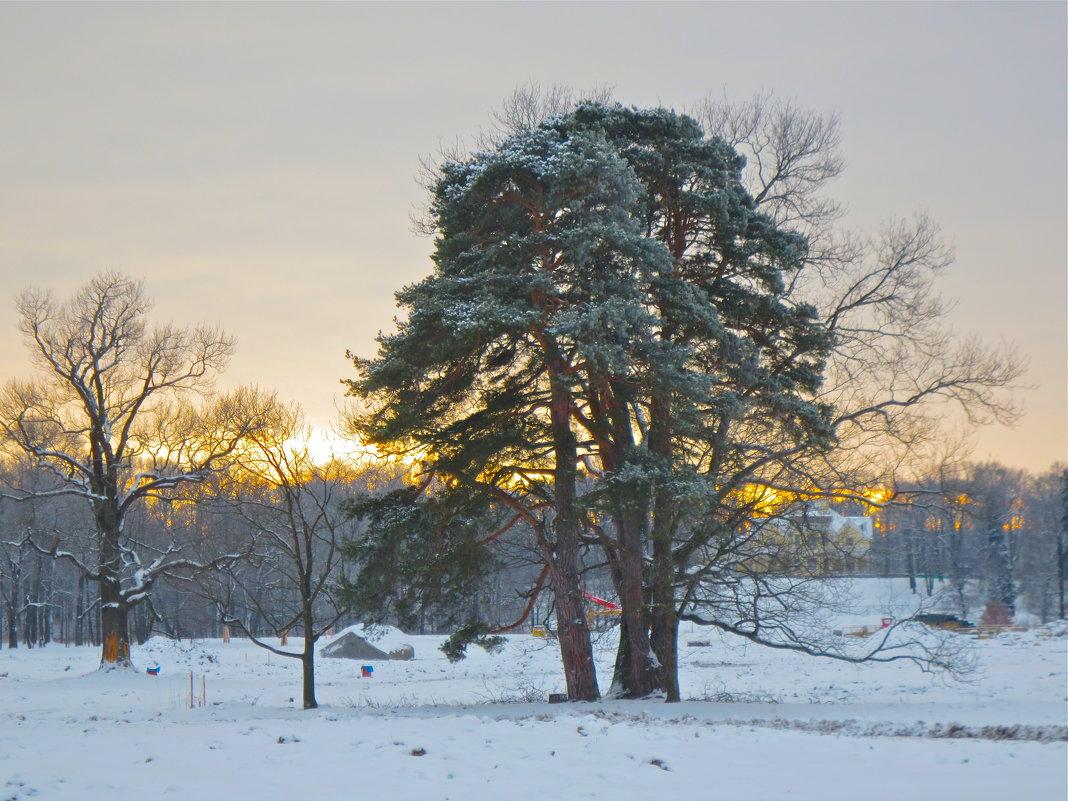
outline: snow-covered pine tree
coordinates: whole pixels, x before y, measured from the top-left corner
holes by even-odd
[[[779,580],[798,568],[794,543],[760,536],[752,521],[769,513],[761,489],[801,497],[868,480],[871,447],[914,448],[925,403],[952,400],[979,416],[1004,417],[1012,411],[993,394],[1019,375],[1018,361],[971,344],[957,348],[938,327],[942,308],[930,299],[930,275],[949,259],[934,227],[926,220],[892,226],[870,247],[853,247],[829,234],[835,208],[818,199],[818,188],[838,171],[833,122],[799,119],[791,108],[732,132],[762,163],[748,174],[759,190],[756,199],[745,190],[744,162],[727,142],[673,111],[586,103],[536,124],[524,124],[485,152],[441,167],[429,218],[437,235],[434,276],[397,294],[408,315],[374,360],[354,359],[359,375],[350,390],[369,404],[353,428],[384,450],[419,459],[424,476],[410,503],[433,487],[443,497],[464,497],[466,538],[477,547],[519,524],[529,527],[546,563],[562,629],[561,646],[573,698],[596,697],[579,581],[581,545],[600,545],[620,596],[622,630],[612,692],[634,698],[662,688],[675,701],[678,622],[684,616],[771,646],[834,656],[794,625],[797,610],[822,602],[811,582]],[[410,528],[424,536],[443,537],[439,503],[436,525]],[[939,656],[888,655],[944,666]],[[471,499],[480,499],[487,520],[476,523]],[[484,621],[463,628],[465,636],[489,630]],[[804,232],[820,240],[814,251]]]
[[[639,696],[663,688],[670,700],[677,700],[677,588],[712,531],[707,525],[694,526],[691,516],[698,508],[707,523],[708,503],[692,504],[694,498],[716,497],[711,511],[730,504],[744,484],[756,478],[769,454],[827,447],[830,438],[827,411],[812,401],[831,339],[811,308],[793,303],[787,295],[787,280],[799,267],[807,244],[800,235],[782,230],[758,210],[740,182],[744,162],[722,139],[706,136],[694,119],[666,110],[583,104],[558,124],[570,130],[600,130],[633,169],[646,190],[638,215],[644,233],[668,252],[672,267],[654,272],[642,290],[656,318],[654,338],[661,350],[636,398],[648,425],[628,427],[642,432],[640,447],[615,448],[629,463],[602,460],[608,482],[620,485],[615,509],[621,599],[625,609],[644,596],[648,604],[643,618],[625,613],[614,685],[621,694]],[[643,581],[642,595],[630,585]],[[645,659],[651,645],[657,660]]]
[[[583,512],[579,486],[580,466],[594,448],[579,426],[597,390],[590,376],[624,380],[635,371],[634,345],[652,342],[654,319],[643,292],[652,272],[670,264],[661,245],[642,234],[636,212],[643,191],[632,170],[597,130],[571,131],[542,126],[509,137],[495,150],[443,166],[431,210],[438,233],[432,276],[396,295],[407,314],[396,334],[381,337],[378,358],[354,361],[360,378],[350,382],[351,392],[370,406],[354,420],[354,430],[381,450],[417,459],[424,474],[420,488],[435,495],[435,511],[449,507],[441,498],[464,497],[456,507],[469,510],[474,497],[509,512],[515,524],[527,525],[545,562],[554,595],[559,638],[569,697],[585,701],[599,697],[580,582]],[[416,514],[417,525],[389,528],[414,537],[449,537],[450,525],[428,526]],[[371,525],[364,546],[386,531]],[[465,626],[464,632],[485,633],[487,625]]]

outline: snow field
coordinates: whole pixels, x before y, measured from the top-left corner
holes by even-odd
[[[654,701],[556,705],[528,700],[564,689],[556,643],[516,634],[496,656],[475,649],[467,660],[451,666],[436,649],[444,637],[403,636],[417,651],[413,662],[375,662],[375,679],[359,679],[359,663],[329,658],[317,661],[319,710],[300,710],[300,663],[270,655],[241,639],[192,643],[155,639],[133,652],[139,672],[97,673],[97,649],[52,647],[0,652],[0,781],[0,800],[119,801],[174,797],[189,800],[386,799],[393,801],[498,801],[510,799],[603,799],[645,801],[672,797],[727,801],[937,799],[1060,801],[1068,795],[1064,736],[1068,639],[1052,628],[973,642],[982,670],[969,684],[947,682],[904,664],[855,666],[767,650],[711,631],[684,628],[681,638],[683,697],[720,699],[668,705]],[[1048,742],[923,736],[951,724],[981,735],[982,726],[1029,727]],[[598,671],[604,687],[609,680],[615,641],[605,636],[598,642]],[[189,709],[189,671],[198,696],[203,675],[207,704]],[[161,676],[146,676],[144,668],[159,663]],[[709,646],[686,647],[687,641],[708,641]]]

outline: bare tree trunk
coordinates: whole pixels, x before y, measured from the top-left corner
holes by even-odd
[[[151,600],[146,598],[146,600],[139,604],[131,610],[133,637],[135,642],[140,645],[146,642],[151,635],[154,623],[157,617]]]
[[[16,605],[19,592],[19,576],[13,568],[11,575],[11,586],[9,591],[5,598],[5,603],[7,619],[7,631],[8,647],[13,649],[18,647],[17,616],[17,609]]]
[[[28,647],[40,647],[43,637],[41,629],[42,616],[41,614],[43,598],[42,587],[42,560],[35,557],[33,577],[27,597],[27,604],[25,622],[25,640]]]
[[[318,706],[315,696],[315,675],[314,652],[314,644],[306,642],[304,652],[301,657],[302,667],[302,684],[303,706],[304,710],[317,708]]]
[[[910,590],[915,594],[917,591],[914,546],[912,529],[908,528],[902,531],[904,541],[907,570]]]
[[[129,648],[128,609],[122,597],[120,584],[116,568],[118,561],[118,550],[111,536],[105,535],[102,550],[100,588],[100,636],[102,644],[101,666],[117,665],[130,666]]]
[[[86,583],[84,575],[78,574],[74,616],[74,644],[81,647],[85,641],[85,603]]]
[[[130,666],[128,607],[122,595],[120,574],[121,560],[119,544],[121,524],[118,512],[117,491],[113,481],[98,490],[103,499],[96,502],[94,510],[100,539],[99,548],[99,580],[101,615],[101,638],[102,642],[101,667],[108,667],[114,665],[126,667]]]
[[[130,666],[128,623],[128,610],[121,598],[118,582],[111,580],[100,581],[101,625],[100,633],[102,644],[101,666],[106,667],[111,665]]]
[[[41,608],[42,614],[41,628],[42,638],[42,645],[52,642],[55,604],[55,560],[49,560],[47,564],[47,574],[43,584],[42,600],[43,604]]]
[[[304,710],[318,708],[315,694],[315,654],[314,619],[310,605],[306,604],[304,612],[304,645],[301,658],[302,668],[302,696]]]
[[[13,649],[18,647],[17,614],[14,601],[9,598],[6,604],[7,611],[8,647]]]

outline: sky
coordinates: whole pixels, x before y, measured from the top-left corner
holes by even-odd
[[[956,333],[1015,346],[1030,365],[1018,398],[1026,411],[1015,428],[986,428],[975,437],[974,457],[1039,471],[1064,458],[1068,441],[1068,168],[1067,3],[749,3],[392,3],[0,4],[0,278],[0,378],[29,372],[12,305],[16,292],[33,284],[67,295],[101,269],[114,269],[144,279],[159,321],[220,324],[239,341],[222,386],[254,382],[302,404],[315,426],[330,426],[352,368],[344,352],[373,356],[376,333],[394,328],[394,291],[429,274],[431,240],[413,233],[410,219],[424,200],[417,178],[420,159],[475,136],[502,100],[519,85],[611,86],[621,103],[686,109],[710,94],[742,101],[763,90],[817,111],[839,114],[847,170],[830,192],[848,208],[847,225],[871,230],[887,219],[925,212],[941,224],[958,257],[938,288],[956,303],[950,320]]]

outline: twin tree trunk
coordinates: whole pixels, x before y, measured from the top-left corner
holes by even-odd
[[[652,562],[644,571],[640,540],[636,542],[624,535],[618,537],[620,552],[613,561],[613,578],[620,596],[621,607],[620,636],[613,680],[614,691],[624,698],[643,698],[659,690],[664,692],[666,702],[680,701],[678,678],[678,614],[674,594],[674,568],[672,557],[669,501],[658,496],[652,534]]]
[[[642,698],[661,688],[662,681],[661,672],[654,655],[649,636],[649,621],[646,614],[643,559],[644,509],[632,507],[626,499],[618,499],[616,527],[618,548],[613,567],[613,575],[621,605],[620,638],[613,680],[613,691],[624,698]]]
[[[620,637],[613,679],[613,693],[625,698],[642,698],[659,689],[661,682],[660,671],[650,643],[644,581],[644,549],[648,528],[648,491],[624,481],[614,489],[612,500],[615,535],[615,547],[609,555],[613,578],[621,605]],[[610,379],[605,382],[602,393],[601,414],[611,430],[611,445],[602,452],[602,462],[607,472],[619,474],[635,449],[633,422],[630,411],[631,390],[626,382]]]

